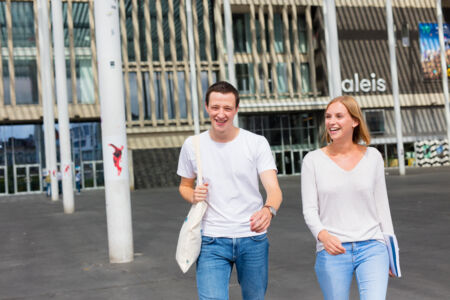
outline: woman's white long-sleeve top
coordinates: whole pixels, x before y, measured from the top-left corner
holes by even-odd
[[[301,189],[303,209],[303,214],[307,225],[317,241],[317,251],[324,250],[323,244],[317,238],[320,231],[325,229],[331,234],[339,238],[341,242],[352,242],[370,240],[378,240],[384,243],[382,232],[394,234],[387,193],[384,171],[384,165],[382,157],[378,150],[367,146],[367,150],[357,165],[349,172],[340,167],[320,149],[308,153],[303,160],[301,175]]]

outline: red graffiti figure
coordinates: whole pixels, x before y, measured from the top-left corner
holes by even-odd
[[[118,175],[119,177],[122,170],[122,169],[119,164],[122,158],[122,151],[124,147],[123,145],[119,148],[112,144],[110,144],[108,145],[114,148],[113,159],[114,165],[117,169],[118,171]]]
[[[69,170],[70,166],[68,164],[65,169],[65,173],[67,173]]]

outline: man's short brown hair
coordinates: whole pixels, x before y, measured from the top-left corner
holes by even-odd
[[[240,106],[239,105],[239,93],[237,89],[232,85],[229,83],[225,81],[220,81],[215,83],[209,87],[206,93],[205,100],[207,107],[209,104],[209,97],[212,92],[216,92],[218,93],[225,94],[232,93],[235,97],[236,103],[236,107]]]

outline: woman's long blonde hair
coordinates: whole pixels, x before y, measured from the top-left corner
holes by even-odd
[[[331,104],[338,102],[344,105],[347,109],[353,119],[360,123],[354,129],[352,139],[353,143],[359,143],[361,140],[365,142],[366,145],[369,145],[371,139],[369,131],[362,114],[360,107],[354,98],[350,96],[339,96],[330,101],[327,106],[325,112],[326,112]],[[325,133],[326,140],[329,144],[332,140],[328,133],[328,132],[325,128]]]

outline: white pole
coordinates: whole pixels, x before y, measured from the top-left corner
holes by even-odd
[[[107,219],[109,253],[110,263],[124,263],[133,261],[133,242],[130,195],[127,140],[126,134],[121,51],[119,20],[119,4],[117,0],[94,0],[95,27],[98,63],[99,85],[99,92],[101,108],[102,145],[105,182],[106,211]]]
[[[328,75],[328,82],[330,98],[332,99],[342,95],[341,86],[340,58],[339,53],[338,36],[337,29],[335,0],[324,0],[323,4],[325,38],[326,46],[327,65]]]
[[[38,23],[39,43],[41,67],[40,71],[42,86],[41,84],[42,92],[44,128],[46,155],[46,165],[47,171],[51,173],[51,197],[53,201],[57,201],[59,197],[57,175],[56,144],[55,137],[54,114],[54,104],[51,81],[50,41],[49,35],[50,35],[48,24],[48,0],[37,0],[38,14]]]
[[[441,0],[437,0],[436,9],[437,7],[437,14],[439,30],[439,38],[441,58],[442,80],[443,88],[443,92],[445,100],[445,113],[447,124],[447,141],[450,147],[450,107],[449,103],[448,82],[447,68],[446,55],[446,51],[444,38],[443,27],[443,20],[442,11]]]
[[[227,54],[228,62],[228,74],[229,82],[238,90],[235,71],[234,54],[233,30],[231,8],[229,0],[224,0],[223,4],[224,8],[225,27],[226,43]],[[236,114],[233,121],[234,126],[238,127],[238,114]]]
[[[390,65],[392,80],[392,88],[394,100],[395,124],[396,129],[397,143],[397,150],[399,171],[400,175],[405,175],[404,149],[403,146],[402,122],[399,99],[399,91],[397,69],[395,47],[394,29],[392,7],[391,0],[386,0],[386,13],[387,19],[388,39],[390,58]]]
[[[69,214],[74,212],[74,198],[72,170],[69,123],[68,108],[67,85],[66,77],[65,54],[63,29],[62,8],[61,0],[52,0],[52,12],[54,52],[55,66],[55,79],[57,99],[60,146],[61,169],[62,177],[63,200],[64,212]]]
[[[193,30],[192,9],[191,0],[186,0],[186,9],[188,32],[188,38],[189,56],[190,74],[191,92],[193,112],[194,126],[194,131],[196,135],[200,133],[199,119],[199,115],[198,96],[196,85],[197,81],[196,73],[195,58],[195,50],[194,43]]]

